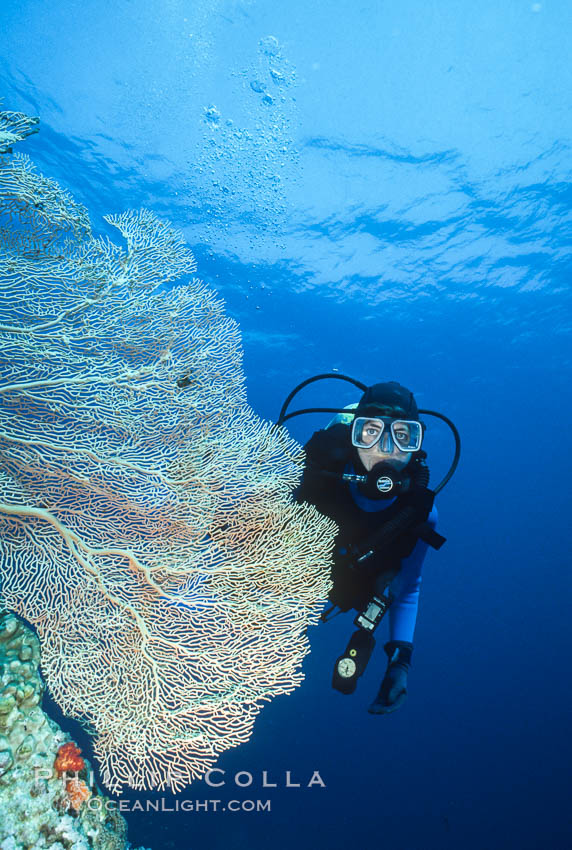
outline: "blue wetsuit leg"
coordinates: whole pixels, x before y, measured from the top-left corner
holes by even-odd
[[[401,570],[392,582],[389,589],[394,599],[389,611],[390,635],[390,641],[402,641],[413,643],[414,634],[417,617],[422,568],[428,546],[424,541],[419,540],[410,556],[403,560]],[[437,511],[434,507],[428,518],[430,525],[435,528],[437,521]]]

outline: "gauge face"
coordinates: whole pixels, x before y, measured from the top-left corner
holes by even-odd
[[[345,657],[338,662],[337,669],[339,675],[343,678],[350,678],[355,674],[356,670],[356,664],[351,658]]]

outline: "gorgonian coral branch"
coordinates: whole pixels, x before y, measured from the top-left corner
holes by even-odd
[[[3,602],[35,625],[42,642],[42,668],[51,692],[65,712],[84,721],[93,732],[105,782],[112,788],[181,788],[210,768],[221,752],[248,739],[260,707],[277,694],[290,692],[302,680],[301,663],[308,650],[306,627],[315,622],[329,586],[329,554],[335,527],[309,506],[297,506],[289,497],[300,476],[301,448],[282,431],[259,419],[247,404],[239,332],[219,301],[193,274],[196,262],[180,235],[147,211],[107,217],[126,241],[123,246],[93,234],[86,212],[53,182],[39,175],[25,157],[0,158],[0,238],[4,250],[0,266],[0,533],[0,576]]]
[[[0,154],[11,152],[11,145],[16,143],[37,132],[39,121],[38,117],[31,117],[19,112],[0,111]]]

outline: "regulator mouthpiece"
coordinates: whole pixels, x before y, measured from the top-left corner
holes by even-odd
[[[366,476],[365,484],[361,485],[364,495],[371,499],[392,499],[408,491],[412,480],[410,476],[404,469],[400,470],[395,469],[392,464],[386,461],[381,461],[373,466]]]

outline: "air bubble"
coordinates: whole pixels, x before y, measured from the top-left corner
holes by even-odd
[[[269,56],[276,56],[280,50],[280,46],[278,41],[275,37],[270,35],[261,39],[259,42],[259,48],[261,52]]]
[[[221,115],[219,111],[214,104],[212,104],[204,108],[205,118],[206,121],[214,125],[218,125],[221,119]]]
[[[265,84],[257,80],[254,80],[250,82],[250,86],[253,91],[257,93],[262,93],[266,91],[266,87]]]

